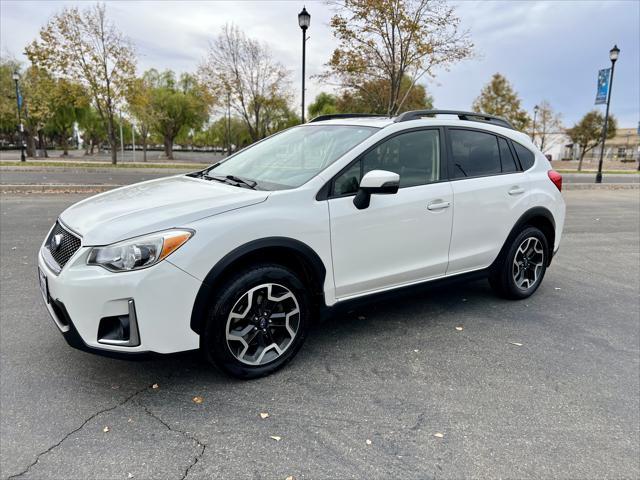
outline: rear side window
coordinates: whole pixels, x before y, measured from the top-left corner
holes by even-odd
[[[516,142],[512,142],[517,155],[519,159],[522,166],[523,170],[527,170],[533,166],[535,161],[535,154],[525,147]]]
[[[500,151],[500,155],[502,166],[502,172],[505,173],[515,172],[519,170],[515,159],[512,154],[511,150],[507,142],[504,138],[498,138],[499,145]]]
[[[452,178],[461,178],[492,175],[501,173],[502,171],[497,137],[493,135],[477,131],[466,130],[450,129],[450,133],[453,167]]]

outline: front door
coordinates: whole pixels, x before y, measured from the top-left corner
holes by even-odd
[[[441,170],[441,131],[437,129],[420,129],[397,134],[374,147],[344,170],[334,180],[329,201],[334,278],[337,298],[341,299],[412,283],[444,275],[447,267],[453,208],[452,188]],[[396,194],[372,195],[369,207],[359,211],[353,204],[353,199],[362,176],[370,170],[384,170],[398,173],[400,177],[400,189]]]

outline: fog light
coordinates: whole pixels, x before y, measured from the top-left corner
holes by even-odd
[[[132,347],[140,345],[140,341],[135,308],[134,299],[128,300],[128,314],[124,315],[105,317],[100,320],[98,331],[98,343],[112,345]]]

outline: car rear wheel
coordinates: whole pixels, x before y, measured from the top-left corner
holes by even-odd
[[[535,292],[543,280],[548,262],[548,255],[549,249],[546,237],[538,228],[527,226],[519,234],[514,237],[506,251],[500,257],[494,266],[490,274],[489,281],[494,290],[503,297],[514,299],[520,299],[527,298]]]
[[[221,295],[212,302],[202,341],[202,348],[208,360],[230,375],[243,379],[255,378],[270,374],[284,365],[294,357],[305,339],[310,312],[308,299],[303,285],[295,273],[279,265],[261,265],[245,271],[229,279],[219,291]]]

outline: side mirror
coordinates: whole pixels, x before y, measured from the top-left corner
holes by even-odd
[[[353,203],[357,209],[366,209],[370,204],[370,198],[372,194],[394,194],[398,192],[400,178],[398,174],[389,171],[379,170],[372,170],[365,174],[360,183],[358,192],[354,198]]]

